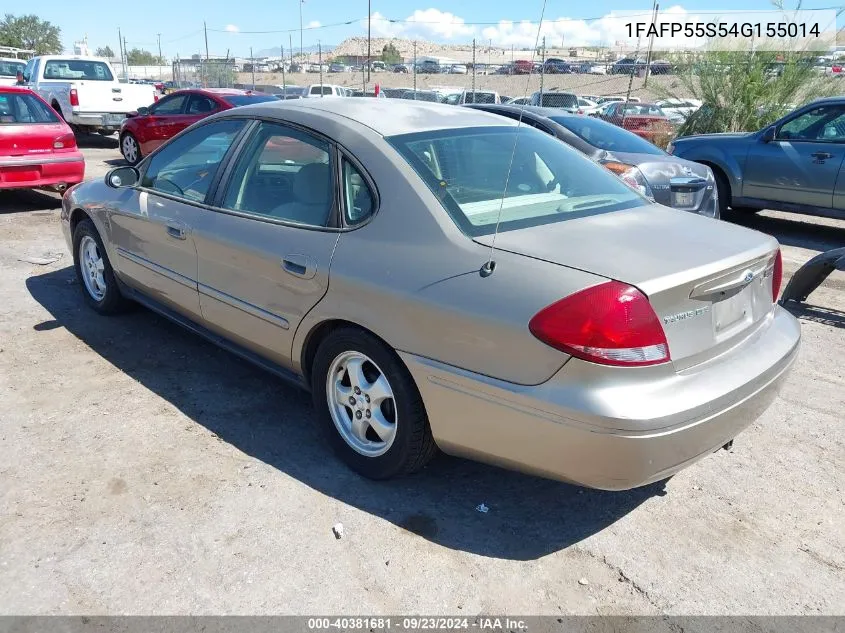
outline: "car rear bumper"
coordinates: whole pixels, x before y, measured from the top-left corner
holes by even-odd
[[[81,182],[84,178],[85,163],[81,151],[71,154],[55,157],[38,156],[34,157],[0,157],[0,189],[49,187],[61,184],[66,185],[72,185]]]
[[[590,487],[611,490],[622,490],[645,485],[665,478],[727,443],[759,417],[770,406],[799,351],[800,325],[789,313],[777,306],[754,333],[734,349],[706,363],[680,372],[666,372],[666,367],[620,368],[603,367],[572,358],[547,383],[531,386],[513,384],[454,368],[419,356],[400,353],[422,394],[436,442],[445,452]]]

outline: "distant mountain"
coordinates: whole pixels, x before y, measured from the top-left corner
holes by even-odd
[[[259,50],[254,52],[255,57],[280,57],[280,47],[276,47]],[[306,54],[313,53],[317,53],[319,48],[316,44],[309,46],[303,46],[302,51]],[[336,47],[335,45],[322,45],[322,53],[325,54],[332,52]],[[295,36],[294,38],[294,44],[293,53],[298,54],[300,50]],[[285,55],[285,57],[290,56],[290,51],[287,43],[283,43]]]

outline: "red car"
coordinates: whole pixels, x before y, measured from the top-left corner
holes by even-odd
[[[534,65],[532,61],[526,60],[516,60],[513,67],[514,69],[514,74],[532,74],[534,71]]]
[[[120,148],[124,158],[130,165],[135,165],[145,156],[169,139],[194,123],[214,113],[235,107],[280,99],[272,95],[249,91],[233,89],[218,89],[209,88],[176,91],[164,97],[148,108],[139,108],[138,113],[131,113],[122,126],[120,132]]]
[[[0,189],[23,188],[47,188],[62,192],[69,186],[81,182],[84,178],[85,162],[82,154],[77,147],[74,135],[70,128],[41,97],[27,88],[12,86],[0,86]]]
[[[651,142],[660,142],[668,135],[673,135],[674,127],[660,107],[654,104],[634,102],[612,102],[603,107],[592,115],[621,127]]]

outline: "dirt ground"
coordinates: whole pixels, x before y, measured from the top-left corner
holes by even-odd
[[[799,313],[804,334],[802,354],[777,402],[726,451],[718,451],[665,483],[625,493],[599,493],[443,456],[415,477],[383,483],[362,480],[336,461],[319,438],[307,396],[141,308],[119,318],[101,318],[84,306],[58,223],[59,197],[37,193],[0,193],[0,614],[482,614],[845,614],[845,275],[836,272]],[[845,223],[767,212],[742,223],[777,236],[784,248],[786,278],[815,252],[845,245]],[[86,148],[89,177],[100,177],[120,161],[114,140],[100,139]],[[344,538],[334,538],[332,525],[343,522]]]

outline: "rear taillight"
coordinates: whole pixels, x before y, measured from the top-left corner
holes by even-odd
[[[632,286],[616,281],[609,281],[575,293],[548,306],[535,315],[529,323],[529,329],[534,336],[548,345],[576,357],[599,364],[619,366],[643,366],[668,362],[670,358],[667,339],[659,320],[646,296]]]
[[[780,249],[778,249],[775,256],[772,274],[772,291],[773,301],[777,303],[782,281],[782,257]]]
[[[60,136],[54,140],[53,145],[53,149],[67,149],[76,147],[76,142],[75,137],[73,133],[68,133]]]
[[[160,95],[156,94],[154,96],[154,102],[158,102],[159,100],[159,96]]]
[[[79,100],[78,93],[77,89],[73,88],[70,91],[70,105],[73,106],[79,106]]]

